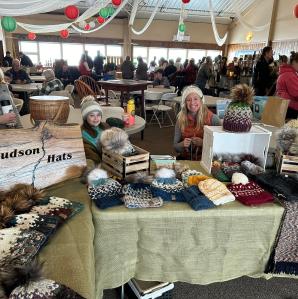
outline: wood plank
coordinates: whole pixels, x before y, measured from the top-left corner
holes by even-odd
[[[147,169],[149,168],[149,161],[143,163],[141,163],[130,165],[125,167],[125,170],[126,174],[131,172]]]
[[[84,167],[86,166],[86,161],[80,127],[79,125],[64,125],[60,126],[51,124],[43,121],[38,127],[29,129],[1,130],[0,153],[1,170],[0,177],[0,189],[7,189],[17,183],[33,184],[38,188],[43,188],[71,178],[80,176]]]

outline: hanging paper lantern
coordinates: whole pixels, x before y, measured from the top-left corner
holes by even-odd
[[[296,18],[298,18],[298,4],[296,4],[294,8],[293,13]]]
[[[97,20],[99,24],[103,24],[105,21],[106,20],[102,17],[101,16],[97,17]]]
[[[119,6],[122,2],[122,0],[112,0],[112,4],[116,6]]]
[[[92,20],[89,24],[91,29],[95,28],[95,22],[93,21]]]
[[[64,12],[66,16],[66,17],[72,20],[76,19],[79,15],[79,8],[78,10],[77,6],[73,5],[70,5],[65,8]]]
[[[105,19],[109,16],[109,9],[107,8],[101,8],[99,12],[99,15]]]
[[[179,24],[178,30],[181,32],[185,32],[186,27],[184,23],[180,23],[182,24]]]
[[[181,1],[185,4],[187,4],[191,1],[189,0],[183,0]]]
[[[29,32],[27,36],[29,40],[35,40],[36,38],[36,34],[32,32]]]
[[[80,23],[79,21],[79,27],[83,29],[85,28],[83,27],[85,27],[87,23],[85,21],[81,21]]]
[[[67,39],[69,36],[69,32],[66,28],[65,30],[61,30],[60,33],[60,37],[64,39]]]
[[[115,8],[111,6],[109,7],[108,8],[108,16],[112,16],[114,14],[115,10]]]
[[[13,32],[16,28],[17,27],[16,20],[14,18],[7,16],[6,16],[1,19],[1,24],[3,29],[8,32]]]
[[[86,24],[84,28],[86,31],[90,30],[91,28],[90,24]]]

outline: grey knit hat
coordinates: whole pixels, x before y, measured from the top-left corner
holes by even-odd
[[[82,116],[84,120],[86,119],[89,113],[94,112],[99,112],[102,117],[102,111],[101,107],[99,103],[94,100],[96,99],[92,96],[87,96],[83,98],[81,105],[81,110]]]

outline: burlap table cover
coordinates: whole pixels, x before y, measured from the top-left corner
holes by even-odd
[[[74,179],[69,181],[58,184],[47,189],[47,195],[53,195],[66,198],[71,200],[80,202],[84,204],[84,209],[79,213],[64,223],[49,240],[49,243],[41,251],[39,257],[41,261],[44,261],[44,269],[45,277],[64,284],[77,292],[81,295],[88,299],[95,299],[95,278],[94,255],[93,238],[94,240],[94,227],[92,221],[92,216],[90,208],[90,202],[86,187],[80,183],[79,179]]]
[[[179,281],[191,283],[202,284],[225,281],[246,275],[256,277],[262,276],[274,243],[284,209],[278,204],[270,203],[254,207],[247,207],[238,202],[234,202],[208,210],[195,212],[185,203],[166,202],[163,207],[152,209],[128,209],[123,206],[115,207],[105,210],[99,210],[96,206],[92,205],[93,220],[96,232],[94,241],[96,278],[96,298],[101,298],[103,289],[114,288],[127,282],[133,277],[143,280],[171,281],[172,282]],[[197,168],[198,164],[191,163],[191,168]]]

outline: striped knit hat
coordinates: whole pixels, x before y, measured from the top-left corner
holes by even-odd
[[[250,105],[252,104],[254,92],[252,88],[245,84],[239,84],[234,87],[231,92],[231,97],[233,100],[228,106],[224,116],[223,125],[224,130],[234,132],[246,132],[250,131],[252,124],[252,111]]]
[[[93,169],[88,176],[88,192],[90,197],[95,203],[99,208],[103,209],[108,208],[114,206],[123,204],[123,201],[121,200],[122,194],[122,187],[120,183],[112,179],[108,178],[107,172],[102,169]]]
[[[156,172],[155,177],[151,185],[153,197],[160,197],[165,201],[184,201],[184,198],[182,192],[184,189],[183,183],[175,177],[175,173],[172,169],[162,168]]]

